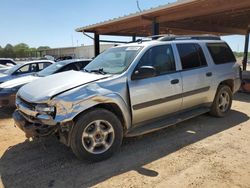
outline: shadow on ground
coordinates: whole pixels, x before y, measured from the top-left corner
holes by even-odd
[[[7,107],[3,108],[0,107],[0,121],[2,119],[6,119],[11,118],[13,113],[15,110],[15,108],[10,107],[12,108],[5,108]]]
[[[239,92],[234,95],[234,100],[242,102],[250,103],[250,93],[247,93]]]
[[[178,126],[174,126],[154,133],[139,137],[125,139],[123,144],[119,152],[111,158],[102,162],[91,164],[79,161],[75,158],[70,149],[59,143],[56,139],[52,138],[31,142],[27,141],[14,146],[8,149],[1,158],[0,165],[0,173],[3,184],[7,187],[86,187],[93,186],[114,176],[133,170],[145,176],[153,177],[158,176],[158,172],[142,167],[149,163],[159,159],[179,150],[184,147],[233,127],[250,119],[246,114],[234,110],[225,118],[214,118],[207,115],[203,115],[179,124]]]

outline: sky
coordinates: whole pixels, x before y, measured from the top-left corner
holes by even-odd
[[[138,11],[136,0],[59,0],[0,0],[0,46],[4,47],[8,43],[14,45],[22,42],[27,44],[31,47],[48,46],[53,47],[65,47],[94,44],[93,42],[82,34],[75,32],[76,28],[92,24],[133,13]],[[234,51],[243,51],[244,45],[244,36],[228,36],[222,38],[229,43],[229,44]],[[176,0],[139,0],[140,8],[143,9],[147,9],[174,2]]]

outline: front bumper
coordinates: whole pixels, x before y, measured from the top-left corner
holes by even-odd
[[[2,94],[1,92],[0,97],[0,107],[14,107],[15,105],[15,103],[16,93],[8,94]]]
[[[27,138],[34,137],[43,137],[51,135],[55,133],[57,129],[57,126],[51,126],[37,123],[31,122],[26,119],[24,114],[18,110],[17,110],[12,114],[14,121],[15,125],[21,129],[21,130],[25,132]]]

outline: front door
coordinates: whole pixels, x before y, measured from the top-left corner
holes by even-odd
[[[136,67],[134,72],[136,72],[140,67],[145,66],[151,66],[155,68],[157,73],[156,76],[142,79],[129,80],[129,85],[130,97],[132,109],[132,120],[133,124],[137,124],[145,121],[160,117],[177,111],[181,108],[182,100],[182,82],[180,73],[176,71],[176,66],[172,48],[171,45],[163,45],[150,48],[143,56]]]

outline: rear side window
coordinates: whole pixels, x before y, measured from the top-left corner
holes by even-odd
[[[185,70],[197,68],[207,66],[207,63],[203,52],[201,46],[197,44],[186,43],[184,44],[177,44],[177,48],[179,52],[180,57],[182,66],[182,69]]]
[[[234,55],[232,51],[229,46],[225,43],[207,43],[207,46],[210,53],[212,57],[215,64],[222,64],[236,62],[235,56]]]
[[[39,72],[40,71],[51,65],[51,63],[45,62],[44,63],[40,63],[38,64],[39,68]]]
[[[78,71],[78,70],[74,64],[72,63],[70,64],[69,64],[64,67],[57,72],[63,72],[73,70]]]

